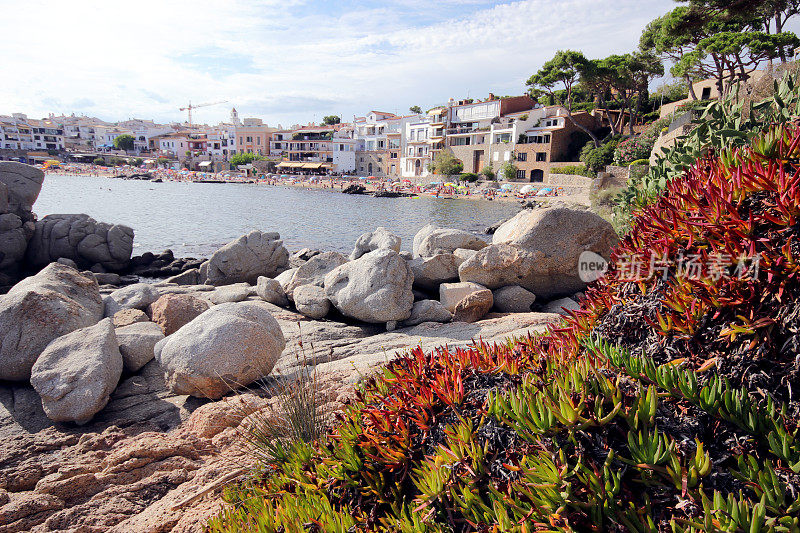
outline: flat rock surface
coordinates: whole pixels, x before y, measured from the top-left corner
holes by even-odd
[[[45,532],[71,530],[86,532],[202,532],[206,519],[220,510],[221,485],[202,493],[222,477],[249,465],[236,429],[237,419],[225,408],[231,397],[214,402],[170,393],[165,386],[163,372],[156,361],[151,361],[135,375],[125,375],[108,403],[86,426],[53,423],[45,417],[37,393],[27,384],[0,383],[0,533],[19,531]],[[488,343],[542,329],[557,316],[543,313],[491,314],[476,323],[425,323],[387,333],[382,325],[349,325],[338,322],[310,320],[297,313],[263,302],[281,326],[287,343],[274,372],[288,377],[301,364],[316,364],[332,408],[339,408],[352,389],[352,384],[395,355],[419,344],[427,351],[441,345],[464,346],[479,338]]]

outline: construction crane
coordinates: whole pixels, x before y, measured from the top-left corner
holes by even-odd
[[[227,103],[227,101],[220,101],[195,105],[193,105],[189,100],[189,106],[180,108],[180,111],[188,111],[188,123],[190,127],[192,124],[192,110],[198,108],[211,106],[220,104]]]

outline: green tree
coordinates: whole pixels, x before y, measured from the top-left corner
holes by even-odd
[[[156,164],[160,166],[166,166],[170,163],[170,159],[162,156],[156,159]]]
[[[450,150],[440,150],[435,156],[429,168],[436,174],[450,176],[460,174],[463,170],[463,163],[458,159],[454,155]]]
[[[106,166],[106,163],[103,157],[98,157],[93,160],[93,164],[97,166]]]
[[[328,125],[333,125],[341,123],[341,117],[334,115],[331,115],[323,117],[323,124]]]
[[[416,114],[421,114],[422,112],[422,110],[420,106],[416,105],[409,107],[409,111]]]
[[[250,164],[254,161],[258,160],[262,160],[265,158],[257,154],[251,153],[239,153],[230,155],[229,162],[234,169],[240,165],[245,165]]]
[[[569,50],[559,50],[553,58],[545,63],[538,72],[527,80],[526,85],[530,87],[529,93],[534,99],[545,95],[549,96],[552,101],[566,110],[567,118],[577,127],[589,135],[595,145],[599,146],[599,140],[595,134],[587,128],[575,121],[572,115],[575,94],[575,90],[580,80],[581,71],[587,66],[587,61],[584,55],[580,52]]]
[[[113,142],[115,149],[129,151],[134,149],[134,142],[135,140],[133,136],[128,134],[123,134],[115,138]]]
[[[496,175],[492,167],[487,165],[482,170],[481,168],[480,174],[482,175],[488,180],[492,181],[496,181]]]
[[[505,162],[500,168],[498,173],[502,176],[504,180],[509,181],[516,179],[517,173],[517,168],[514,164],[510,162]]]
[[[133,165],[136,166],[141,166],[144,162],[145,161],[141,158],[135,158],[133,161]]]
[[[616,149],[620,141],[618,138],[612,138],[603,145],[596,147],[589,143],[585,145],[580,154],[580,159],[585,165],[593,177],[613,162]]]

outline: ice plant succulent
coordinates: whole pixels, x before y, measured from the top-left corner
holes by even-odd
[[[257,478],[227,494],[231,507],[210,523],[211,531],[400,531],[405,532],[610,531],[800,531],[800,439],[797,422],[800,411],[800,234],[800,126],[790,124],[773,128],[748,146],[699,160],[654,203],[635,213],[632,231],[618,244],[608,273],[587,290],[581,309],[546,333],[491,346],[480,343],[466,349],[413,350],[391,361],[380,375],[367,380],[329,435],[314,444],[299,444]],[[632,258],[643,259],[632,269]]]

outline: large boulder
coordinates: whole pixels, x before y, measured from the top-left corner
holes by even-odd
[[[293,292],[298,287],[306,285],[315,285],[321,287],[324,285],[325,276],[334,269],[348,262],[348,258],[342,254],[337,252],[327,252],[314,256],[296,270],[291,279],[285,286],[285,294],[291,300],[293,300]]]
[[[155,356],[165,373],[166,384],[175,394],[187,394],[198,397],[216,399],[235,388],[246,386],[270,373],[285,346],[285,340],[279,324],[272,316],[263,303],[252,302],[222,304],[212,308],[157,344],[155,348]]]
[[[450,253],[441,253],[430,257],[418,257],[408,262],[414,276],[414,287],[426,291],[436,291],[441,283],[456,281],[458,280],[458,268],[455,256]]]
[[[74,331],[55,340],[46,347],[33,366],[30,382],[42,398],[42,406],[49,419],[60,422],[86,423],[108,403],[111,394],[118,384],[123,368],[123,361],[111,319],[105,319],[95,325]]]
[[[72,268],[54,262],[35,275],[27,278],[17,284],[4,296],[0,297],[0,380],[26,380],[30,378],[31,367],[50,342],[73,331],[96,324],[103,317],[103,304],[97,283],[93,277],[84,275]]]
[[[209,309],[210,305],[207,301],[188,294],[164,294],[150,306],[150,315],[153,322],[159,325],[165,335],[171,335]]]
[[[159,293],[156,287],[151,284],[143,283],[137,283],[112,291],[107,298],[107,303],[106,316],[112,316],[122,309],[136,309],[145,310],[154,302],[159,298]],[[112,302],[108,302],[109,298]]]
[[[483,289],[469,294],[458,303],[455,307],[452,320],[455,322],[466,322],[470,323],[478,321],[486,315],[493,306],[493,296],[491,291],[487,289]]]
[[[229,285],[221,286],[214,290],[209,296],[210,303],[217,304],[239,302],[246,300],[255,290],[247,283],[236,283]]]
[[[280,284],[284,291],[288,288],[289,284],[292,280],[298,268],[299,267],[295,267],[284,271],[278,275],[273,278]]]
[[[410,317],[403,322],[403,326],[412,326],[427,322],[439,322],[441,323],[448,322],[452,319],[452,315],[439,301],[435,300],[425,299],[414,303]]]
[[[435,224],[429,223],[418,231],[415,235],[412,244],[412,257],[419,257],[419,250],[422,243],[427,237],[435,231],[441,228]]]
[[[242,282],[246,282],[252,285],[256,283],[259,276],[273,277],[287,268],[289,255],[280,238],[278,233],[267,233],[255,230],[229,243],[212,254],[207,263],[206,269],[207,283],[214,285],[225,285]]]
[[[98,264],[108,271],[118,271],[128,267],[133,249],[134,231],[127,226],[98,222],[85,214],[55,214],[46,216],[35,223],[35,231],[29,243],[26,258],[30,265],[39,268],[62,257],[71,259],[83,268]]]
[[[323,288],[315,285],[304,285],[294,290],[294,302],[298,312],[305,316],[314,319],[320,319],[325,317],[330,310],[331,305]]]
[[[495,308],[501,312],[512,313],[531,312],[532,306],[536,299],[536,295],[521,286],[515,285],[500,288],[493,291],[494,303]]]
[[[25,256],[28,242],[34,233],[34,223],[30,221],[26,222],[16,214],[12,213],[0,214],[0,270],[13,274],[17,273]]]
[[[351,260],[357,259],[369,252],[379,249],[390,249],[399,253],[401,245],[401,238],[391,233],[385,227],[378,227],[375,231],[362,234],[357,240],[355,244],[354,249],[350,255]]]
[[[332,304],[344,315],[366,322],[379,323],[404,320],[409,318],[414,300],[412,291],[413,275],[406,261],[395,250],[379,249],[336,268],[327,275],[324,282],[325,291]]]
[[[473,293],[485,290],[486,287],[477,283],[467,282],[459,282],[457,283],[444,283],[439,288],[440,302],[450,313],[454,312],[457,304],[469,295]]]
[[[498,228],[492,239],[493,245],[510,245],[536,256],[532,269],[519,269],[518,275],[526,280],[520,285],[533,292],[539,297],[548,298],[574,293],[583,289],[586,285],[579,277],[578,265],[580,254],[588,250],[608,259],[619,238],[609,222],[597,215],[588,211],[559,207],[544,209],[524,210]],[[495,266],[480,253],[460,266],[460,274],[468,263],[472,263],[468,269],[474,269],[477,262],[482,261],[488,269]],[[503,284],[509,285],[517,283],[509,281]]]
[[[140,322],[115,329],[115,333],[125,369],[130,372],[136,372],[154,358],[154,346],[166,336],[158,324],[151,322]]]
[[[480,238],[466,231],[454,229],[431,227],[429,225],[424,228],[415,236],[414,247],[414,257],[432,257],[437,254],[446,253],[452,253],[457,249],[462,249],[479,250],[488,245],[488,243]]]
[[[4,194],[0,190],[0,196],[5,196],[7,205],[1,212],[10,212],[25,218],[30,212],[40,192],[45,175],[43,171],[32,166],[16,162],[8,162],[2,161],[0,165],[0,182],[3,186]]]
[[[257,281],[256,288],[256,294],[262,299],[268,302],[281,307],[287,306],[289,302],[282,285],[275,279],[269,278],[264,276],[260,276]]]

